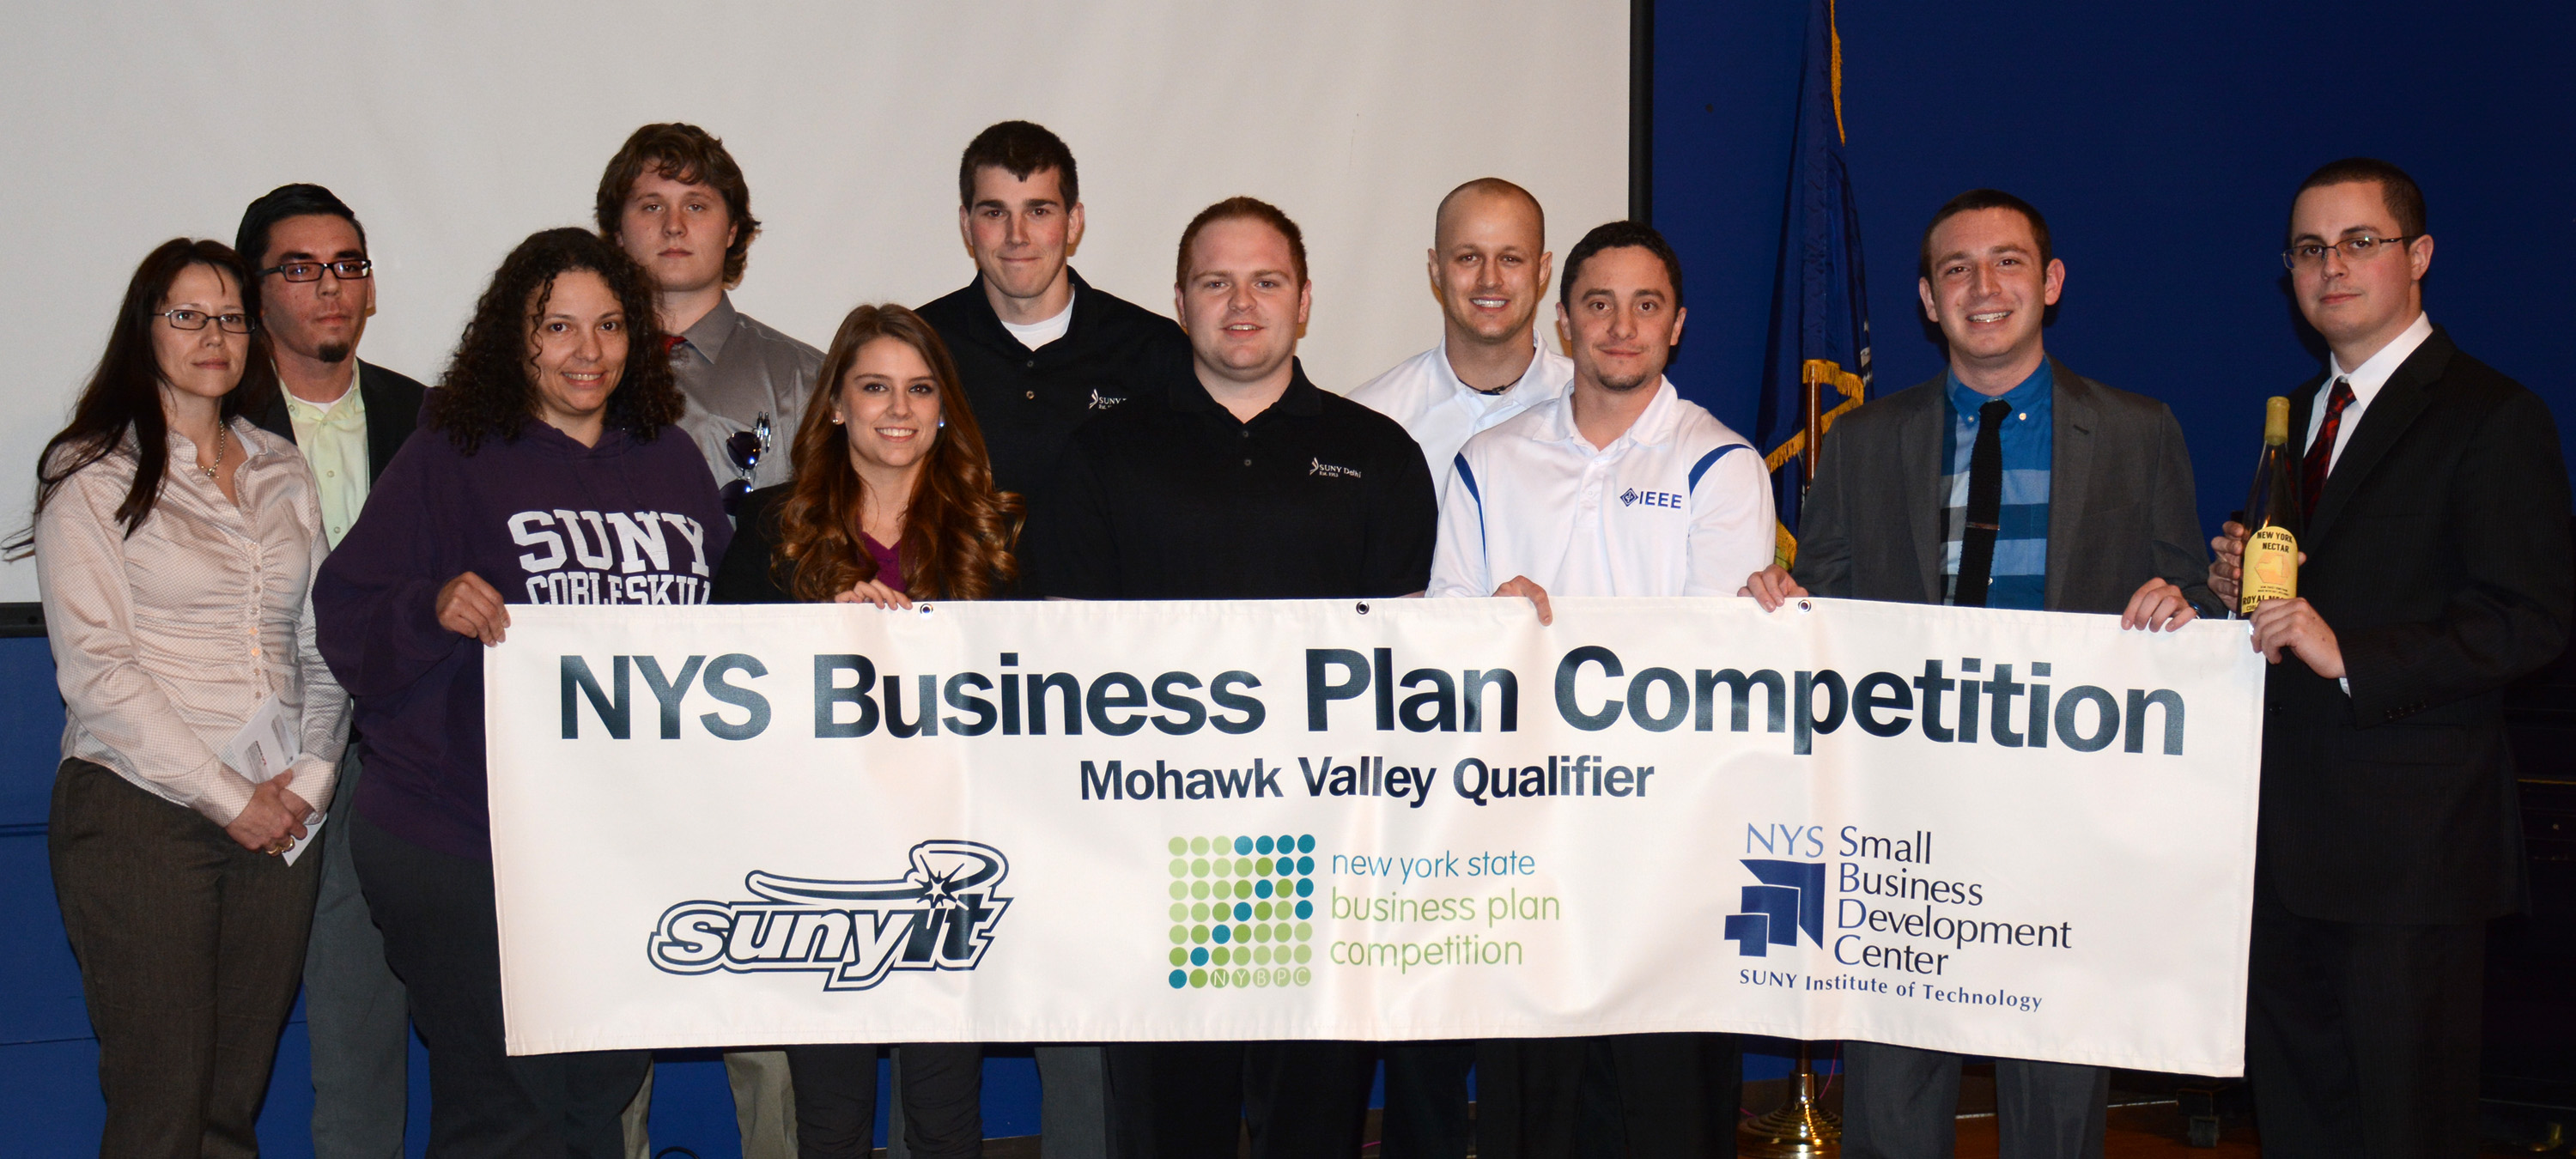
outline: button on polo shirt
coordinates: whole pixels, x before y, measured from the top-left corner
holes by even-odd
[[[1666,380],[1636,422],[1606,447],[1596,448],[1575,428],[1571,392],[1544,406],[1534,407],[1470,439],[1457,457],[1443,511],[1431,596],[1485,596],[1515,576],[1525,576],[1554,594],[1585,596],[1734,595],[1750,575],[1774,559],[1775,527],[1769,479],[1758,453],[1700,406],[1680,398]]]
[[[1282,398],[1245,423],[1212,398],[1185,364],[1168,373],[1161,389],[1142,388],[1125,404],[1084,425],[1068,442],[1056,481],[1041,497],[1031,525],[1031,561],[1047,595],[1084,599],[1356,598],[1398,597],[1425,589],[1437,527],[1436,502],[1428,469],[1416,445],[1395,421],[1313,386],[1298,365]]]

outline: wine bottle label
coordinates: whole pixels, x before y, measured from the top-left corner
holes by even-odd
[[[2274,525],[2256,530],[2248,539],[2244,548],[2241,612],[2250,615],[2262,600],[2295,598],[2297,594],[2298,547],[2295,537],[2284,528]]]

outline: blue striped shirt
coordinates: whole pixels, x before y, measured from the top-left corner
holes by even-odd
[[[2029,377],[1999,398],[2012,408],[1999,435],[2003,472],[2000,516],[1986,607],[2044,609],[2052,445],[2053,374],[2045,359]],[[1966,521],[1972,453],[1978,432],[1978,412],[1991,398],[1967,388],[1953,372],[1947,378],[1946,393],[1953,416],[1950,469],[1939,482],[1944,501],[1943,601],[1954,602]]]

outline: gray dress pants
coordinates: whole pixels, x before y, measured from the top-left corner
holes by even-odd
[[[1954,1154],[1961,1055],[1885,1044],[1846,1042],[1843,1155],[1850,1159],[1950,1159]],[[1999,1058],[1995,1061],[2000,1159],[2102,1159],[2109,1072],[2097,1067]]]
[[[314,1100],[311,1130],[316,1159],[401,1159],[407,1114],[409,1031],[405,989],[386,963],[383,942],[360,889],[350,851],[349,822],[361,769],[354,744],[340,766],[334,797],[313,854],[322,860],[320,882],[304,963],[304,987]]]

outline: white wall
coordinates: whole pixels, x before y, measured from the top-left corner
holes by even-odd
[[[534,229],[590,222],[591,197],[605,162],[636,124],[686,119],[721,136],[745,169],[764,228],[735,301],[750,313],[820,346],[848,307],[875,299],[918,304],[966,283],[974,272],[955,231],[957,155],[974,132],[997,119],[1032,118],[1059,132],[1078,156],[1090,230],[1074,264],[1098,287],[1168,313],[1176,237],[1197,208],[1239,192],[1276,202],[1305,228],[1317,306],[1300,353],[1318,383],[1341,391],[1437,340],[1439,320],[1422,268],[1436,198],[1463,179],[1498,174],[1530,187],[1548,208],[1551,249],[1625,212],[1628,45],[1626,0],[1324,0],[1226,5],[1149,0],[1048,3],[513,4],[488,2],[164,4],[51,2],[16,6],[0,54],[0,202],[12,237],[0,290],[0,341],[15,355],[0,382],[0,522],[21,526],[37,454],[99,353],[127,277],[149,247],[177,233],[231,240],[243,205],[279,183],[313,180],[333,188],[365,221],[380,284],[361,356],[432,381],[497,260]],[[0,568],[0,601],[36,599],[32,566]]]

